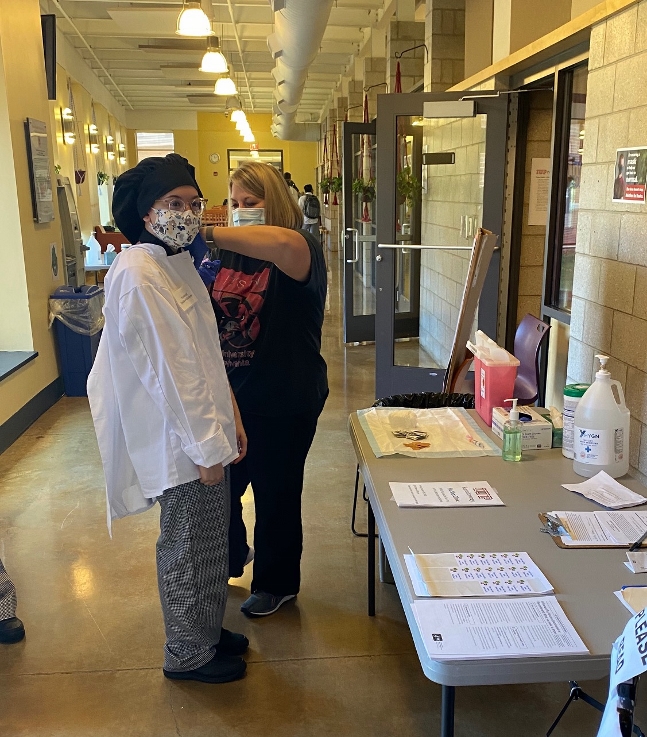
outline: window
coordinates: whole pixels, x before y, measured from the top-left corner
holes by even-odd
[[[174,136],[172,132],[145,132],[137,131],[136,136],[137,158],[138,162],[145,158],[153,156],[160,156],[162,157],[174,152]]]
[[[556,119],[555,158],[557,173],[554,192],[556,205],[554,218],[551,224],[553,248],[552,255],[552,269],[547,286],[547,306],[570,314],[571,307],[582,165],[582,154],[585,132],[584,128],[588,69],[583,65],[560,72],[558,78],[558,102]]]
[[[241,165],[244,161],[257,161],[270,164],[274,166],[283,172],[283,151],[280,149],[276,150],[262,149],[251,151],[248,149],[228,149],[228,168],[229,174]]]

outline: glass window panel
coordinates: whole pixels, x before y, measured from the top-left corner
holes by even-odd
[[[243,163],[247,161],[256,161],[273,165],[282,172],[283,170],[283,154],[282,150],[276,150],[262,149],[251,151],[248,149],[228,149],[229,174]]]
[[[566,159],[563,163],[566,168],[566,184],[564,196],[564,219],[562,225],[562,236],[561,240],[559,293],[556,307],[571,312],[572,292],[577,233],[582,164],[582,154],[585,132],[585,115],[588,69],[584,66],[575,69],[572,78],[572,90],[570,112],[570,121],[567,129],[568,141],[565,147]]]
[[[356,229],[349,234],[355,241],[353,252],[357,260],[353,265],[353,315],[370,315],[375,313],[376,228],[375,205],[376,194],[375,183],[375,136],[364,134],[352,134],[352,174],[353,180],[352,197],[352,228]]]
[[[470,246],[482,219],[483,186],[485,151],[486,116],[480,115],[473,118],[447,119],[398,118],[398,161],[396,242],[404,247],[396,250],[395,364],[435,368],[446,367],[450,356],[471,252],[454,248]],[[454,153],[454,163],[421,165],[424,153]],[[406,248],[407,244],[422,244],[446,248],[417,250]]]
[[[138,162],[145,158],[153,156],[163,156],[174,152],[174,134],[171,132],[152,132],[136,131],[136,143]]]

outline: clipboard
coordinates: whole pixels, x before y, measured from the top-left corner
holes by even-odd
[[[577,540],[574,545],[566,545],[562,542],[561,537],[550,535],[553,541],[559,548],[571,550],[572,549],[629,549],[632,544],[620,544],[616,543],[610,544],[595,544],[587,543],[577,544]],[[538,516],[544,527],[548,526],[549,522],[545,514],[541,513]],[[640,549],[645,549],[642,545]]]

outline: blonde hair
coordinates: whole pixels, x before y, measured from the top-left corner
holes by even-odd
[[[230,225],[231,223],[231,185],[235,184],[245,191],[257,198],[264,200],[265,216],[265,224],[292,229],[303,228],[303,213],[290,194],[288,185],[280,171],[272,165],[254,161],[246,161],[230,175],[229,187]]]

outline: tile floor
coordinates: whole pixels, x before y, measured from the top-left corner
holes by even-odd
[[[238,610],[247,593],[250,575],[232,582],[226,627],[247,633],[251,643],[246,679],[222,686],[168,682],[161,674],[163,634],[154,569],[157,511],[116,522],[112,541],[106,531],[102,476],[87,400],[63,398],[0,457],[0,554],[19,590],[19,614],[25,622],[28,638],[20,644],[0,647],[0,736],[5,737],[213,737],[426,736],[439,734],[440,688],[423,677],[394,587],[378,585],[378,616],[369,620],[365,608],[365,541],[353,537],[348,529],[355,464],[345,425],[350,410],[369,405],[373,398],[373,348],[367,345],[345,349],[341,342],[339,271],[333,254],[330,307],[325,326],[324,349],[330,372],[331,392],[308,463],[304,499],[305,541],[302,594],[273,617],[258,621],[245,620]],[[456,737],[543,735],[569,692],[566,684],[459,689],[457,696]],[[595,736],[599,717],[592,708],[580,702],[573,706],[554,737]],[[605,699],[605,682],[585,684],[594,696]],[[246,509],[250,521],[254,512],[249,498]],[[645,727],[645,709],[639,707]],[[639,703],[647,707],[647,694]]]

